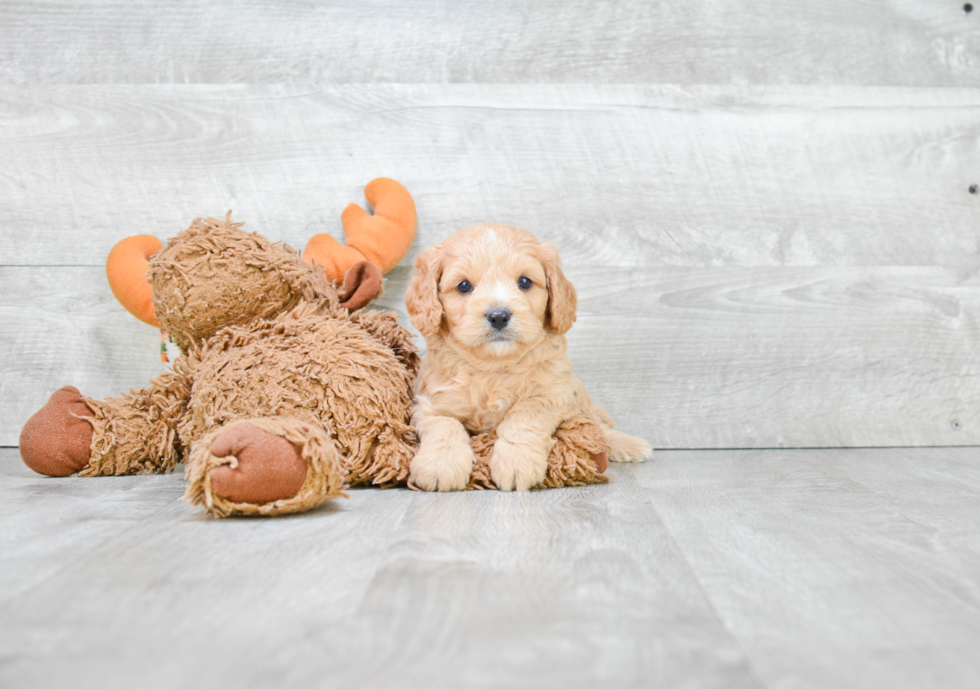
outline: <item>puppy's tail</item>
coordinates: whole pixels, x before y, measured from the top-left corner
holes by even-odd
[[[652,457],[653,449],[651,445],[641,438],[623,433],[614,429],[615,423],[604,408],[592,403],[591,408],[606,436],[609,448],[608,457],[610,461],[619,462],[642,462]]]

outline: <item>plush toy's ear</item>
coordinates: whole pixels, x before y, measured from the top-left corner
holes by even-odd
[[[160,323],[155,316],[152,296],[152,288],[146,280],[149,258],[161,249],[162,243],[155,237],[148,235],[137,235],[122,240],[115,245],[110,252],[106,264],[107,276],[113,293],[119,302],[132,314],[147,324],[160,328]]]
[[[354,204],[349,205],[342,214],[346,246],[340,244],[328,234],[316,234],[308,243],[303,254],[304,261],[319,263],[333,282],[340,282],[352,266],[361,261],[368,260],[378,267],[382,274],[389,272],[407,253],[414,237],[417,225],[417,216],[414,201],[405,187],[393,180],[385,178],[376,178],[365,187],[365,197],[374,210],[373,215]]]
[[[433,247],[422,252],[416,259],[415,270],[406,294],[406,308],[413,324],[425,338],[431,338],[439,333],[443,312],[442,304],[439,297],[440,261],[438,247]]]
[[[571,328],[576,319],[577,301],[577,293],[570,281],[565,277],[561,268],[558,250],[552,242],[544,242],[540,248],[540,259],[545,270],[548,286],[549,297],[548,308],[548,318],[552,329],[559,335],[564,334]]]
[[[366,305],[381,293],[383,279],[380,270],[372,263],[368,261],[362,261],[351,267],[346,273],[342,290],[339,296],[341,306],[351,311],[358,309]]]

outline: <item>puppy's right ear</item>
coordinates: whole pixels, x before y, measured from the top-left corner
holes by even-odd
[[[438,335],[442,319],[443,310],[439,295],[440,261],[437,248],[433,247],[422,252],[416,259],[414,272],[406,294],[406,308],[413,324],[426,339]]]

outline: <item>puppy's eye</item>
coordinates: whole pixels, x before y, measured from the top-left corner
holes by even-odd
[[[521,290],[529,290],[534,284],[532,280],[527,277],[523,276],[518,280],[518,285]]]
[[[465,280],[458,284],[456,289],[461,293],[467,293],[472,292],[474,288],[472,284],[469,281]]]

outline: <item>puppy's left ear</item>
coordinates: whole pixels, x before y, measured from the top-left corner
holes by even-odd
[[[577,293],[570,281],[564,276],[561,266],[557,247],[551,242],[544,242],[540,248],[540,255],[542,264],[545,270],[548,286],[549,298],[547,314],[548,320],[553,331],[560,335],[565,334],[572,326],[576,319],[577,301]]]

